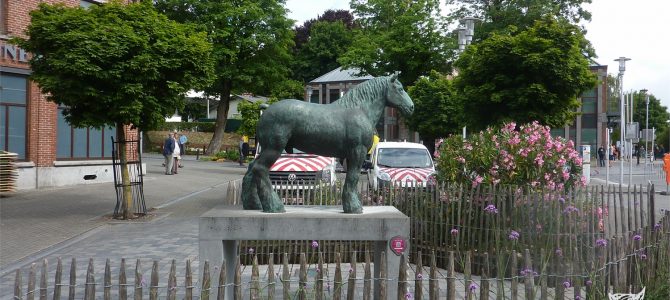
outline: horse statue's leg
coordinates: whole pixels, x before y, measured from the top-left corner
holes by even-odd
[[[362,213],[363,211],[361,203],[358,197],[356,188],[360,174],[360,170],[363,164],[367,150],[364,145],[353,146],[347,157],[347,171],[344,186],[343,185],[342,200],[343,208],[345,213]]]
[[[269,179],[269,170],[271,166],[279,157],[282,149],[276,150],[266,146],[258,157],[254,162],[254,166],[250,168],[252,181],[253,185],[256,189],[257,194],[261,205],[264,212],[285,212],[284,206],[278,195],[273,191],[271,183]]]
[[[249,165],[246,173],[243,179],[242,190],[242,202],[244,210],[261,210],[262,206],[259,198],[257,186],[254,182],[253,174],[252,169],[256,161],[252,161]]]

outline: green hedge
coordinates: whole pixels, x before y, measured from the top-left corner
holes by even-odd
[[[156,131],[171,131],[175,130],[182,131],[209,132],[214,132],[215,126],[215,122],[167,122],[163,124],[163,125],[156,129]],[[241,124],[241,120],[233,119],[229,119],[226,123],[226,127],[224,131],[228,133],[237,131]]]

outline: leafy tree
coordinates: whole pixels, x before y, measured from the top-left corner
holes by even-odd
[[[315,23],[320,22],[342,22],[349,31],[355,28],[354,17],[349,10],[327,10],[316,19],[311,19],[306,21],[301,25],[294,29],[295,33],[294,41],[295,41],[294,49],[299,49],[303,47],[303,45],[309,41],[311,34],[311,28]]]
[[[549,17],[535,23],[532,28],[516,33],[501,34],[495,33],[489,38],[466,48],[454,65],[460,70],[455,82],[456,89],[463,101],[465,119],[468,126],[476,130],[485,128],[490,125],[498,125],[506,121],[515,121],[519,123],[529,123],[535,120],[552,127],[561,127],[574,119],[579,103],[577,96],[595,85],[596,79],[589,69],[589,63],[580,49],[580,44],[584,38],[579,29],[563,20],[556,20]]]
[[[340,20],[332,21],[318,21],[310,24],[309,39],[302,43],[300,47],[296,46],[294,63],[292,68],[295,79],[304,82],[308,82],[327,72],[331,71],[339,66],[338,60],[340,56],[348,50],[353,41],[354,33],[345,23]]]
[[[302,99],[304,96],[304,88],[302,83],[298,81],[294,80],[286,80],[277,84],[273,89],[270,95],[271,98],[280,99]]]
[[[232,93],[250,92],[257,94],[268,94],[278,82],[285,80],[289,74],[288,64],[291,57],[289,50],[293,43],[292,20],[287,18],[287,13],[282,0],[249,0],[231,1],[209,0],[154,0],[156,7],[171,18],[180,22],[193,24],[208,33],[208,38],[214,44],[213,56],[216,60],[215,64],[217,77],[213,84],[204,89],[208,94],[220,98],[217,110],[215,133],[207,148],[207,154],[218,153],[223,141],[224,131]]]
[[[239,134],[248,136],[252,137],[256,135],[256,129],[258,121],[260,117],[261,107],[260,109],[261,102],[259,101],[255,102],[243,101],[238,104],[237,108],[240,113],[242,118],[242,122],[238,130]],[[277,98],[271,98],[266,104],[271,104],[277,102]]]
[[[592,0],[535,0],[531,1],[525,0],[445,0],[447,6],[456,8],[448,13],[449,19],[453,21],[467,17],[476,17],[483,21],[480,28],[474,34],[485,37],[494,32],[505,31],[511,25],[521,29],[529,28],[533,26],[535,21],[540,20],[548,15],[562,18],[573,24],[578,24],[583,21],[590,21],[591,17],[590,13],[581,6],[592,2]]]
[[[117,1],[112,1],[106,4],[85,9],[67,7],[61,4],[52,5],[40,4],[38,9],[31,13],[31,23],[27,29],[27,39],[17,38],[12,41],[33,54],[30,61],[32,72],[31,79],[38,83],[48,100],[67,107],[64,111],[67,122],[78,127],[93,127],[116,126],[117,141],[126,141],[125,127],[131,125],[144,130],[152,129],[163,122],[165,117],[183,105],[183,96],[189,89],[204,86],[213,75],[213,66],[210,58],[211,48],[204,33],[198,32],[192,28],[169,20],[154,9],[150,3],[144,2],[136,4],[124,5]],[[128,219],[133,202],[129,182],[125,145],[121,143],[120,149],[124,190],[123,217]]]
[[[658,137],[663,130],[667,127],[666,121],[670,119],[670,114],[665,106],[661,105],[660,99],[656,98],[652,93],[649,96],[648,117],[649,129],[656,128],[656,136]],[[638,122],[641,130],[645,128],[647,117],[647,108],[646,95],[636,92],[633,95],[633,121]]]
[[[415,108],[414,113],[405,119],[405,122],[410,129],[419,133],[432,154],[434,151],[434,142],[436,138],[443,137],[456,133],[460,130],[461,124],[458,119],[461,113],[461,105],[456,97],[452,82],[447,76],[436,71],[432,71],[429,76],[421,77],[416,81],[415,85],[409,88],[408,92],[414,102]]]
[[[352,0],[351,4],[357,23],[361,29],[354,39],[352,46],[340,59],[340,63],[346,67],[356,67],[368,74],[375,76],[387,75],[400,70],[399,78],[404,84],[411,85],[422,75],[428,75],[432,69],[442,72],[451,70],[447,62],[452,55],[453,43],[443,33],[446,29],[446,24],[440,13],[439,0],[429,0],[407,1],[401,0]]]

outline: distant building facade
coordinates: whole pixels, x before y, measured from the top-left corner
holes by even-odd
[[[593,160],[598,147],[605,145],[607,136],[607,115],[608,111],[607,86],[607,65],[592,64],[589,69],[597,75],[597,82],[596,86],[580,95],[581,106],[579,110],[581,114],[577,116],[571,125],[566,125],[565,127],[552,129],[552,135],[556,136],[560,136],[573,141],[576,147],[583,145],[590,145]]]
[[[358,75],[361,71],[355,68],[349,69],[343,69],[339,67],[309,82],[306,87],[305,97],[310,103],[329,104],[334,102],[341,98],[345,93],[355,86],[375,77],[368,75]],[[387,107],[382,118],[376,126],[377,133],[382,140],[395,141],[404,140],[412,142],[419,142],[419,137],[418,133],[410,131],[399,118],[399,111],[394,108]]]
[[[61,112],[64,108],[46,100],[38,85],[29,79],[31,72],[29,62],[30,54],[16,46],[8,43],[9,39],[15,36],[22,36],[30,23],[29,12],[37,8],[40,3],[62,3],[73,7],[77,6],[86,7],[105,2],[90,0],[0,0],[0,150],[18,153],[19,163],[18,189],[30,189],[86,183],[113,181],[113,175],[111,163],[112,150],[111,136],[115,136],[115,128],[96,129],[92,128],[74,128],[66,122]],[[137,131],[126,128],[129,139],[137,139]]]

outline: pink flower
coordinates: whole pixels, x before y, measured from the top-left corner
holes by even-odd
[[[483,178],[481,176],[477,175],[473,181],[472,183],[472,187],[476,187],[477,186],[483,182]]]
[[[465,158],[464,158],[460,156],[459,155],[456,159],[457,161],[463,164],[465,163]]]

